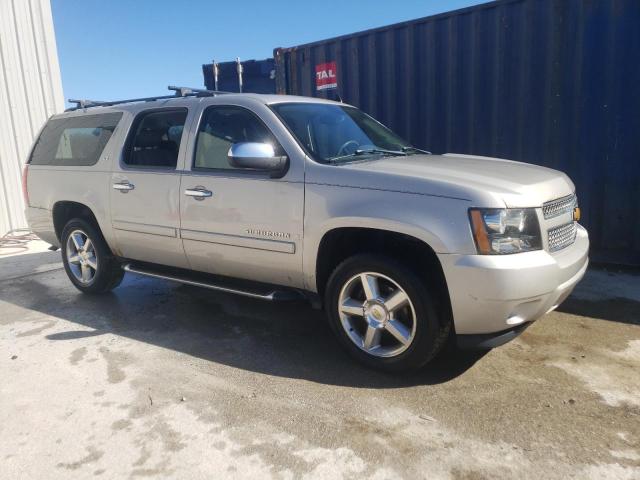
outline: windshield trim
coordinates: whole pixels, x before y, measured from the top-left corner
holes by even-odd
[[[308,149],[297,137],[283,118],[274,107],[284,105],[297,105],[314,104],[325,105],[328,103],[322,102],[302,102],[291,101],[287,102],[275,102],[266,105],[269,109],[286,129],[291,136],[308,157],[317,163],[324,165],[328,165],[335,166],[344,163],[350,163],[350,161],[340,162],[333,162],[329,159],[324,159]],[[360,109],[352,105],[340,103],[333,103],[329,104],[342,108],[355,110],[360,112],[367,116],[387,130],[389,130],[400,138],[409,146],[413,146],[399,135],[388,127],[383,124],[373,117]],[[361,156],[354,156],[354,160],[361,161],[366,161],[366,159]],[[374,155],[383,155],[381,154],[375,153]]]

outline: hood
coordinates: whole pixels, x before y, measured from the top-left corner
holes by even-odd
[[[478,206],[489,207],[540,207],[544,202],[574,193],[574,185],[564,173],[541,166],[495,158],[457,154],[446,154],[442,155],[412,155],[404,157],[386,157],[375,160],[344,164],[338,168],[347,175],[336,174],[340,179],[340,183],[348,182],[350,186],[401,191],[456,198],[469,201]]]

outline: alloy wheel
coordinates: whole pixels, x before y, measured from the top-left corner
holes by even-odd
[[[78,281],[83,284],[90,284],[94,279],[97,273],[98,267],[98,261],[94,244],[85,232],[81,230],[75,230],[67,237],[66,253],[68,265],[71,272]]]
[[[417,320],[414,307],[408,295],[402,287],[392,279],[382,274],[374,272],[364,272],[353,276],[345,283],[340,293],[337,306],[342,326],[350,339],[353,343],[368,354],[379,357],[394,357],[405,351],[411,344],[415,336]]]

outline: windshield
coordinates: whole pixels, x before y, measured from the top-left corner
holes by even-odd
[[[283,103],[270,106],[280,117],[303,147],[318,161],[329,163],[337,163],[354,160],[354,158],[391,155],[405,155],[414,148],[390,130],[363,112],[353,107],[332,104],[310,103]]]

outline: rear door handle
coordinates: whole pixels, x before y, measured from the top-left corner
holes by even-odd
[[[122,193],[126,193],[131,190],[135,189],[135,185],[128,182],[129,181],[124,181],[122,182],[113,184],[113,188],[122,192]]]
[[[200,186],[190,189],[185,189],[184,194],[193,197],[197,200],[202,200],[206,198],[210,197],[214,194],[210,191]]]

